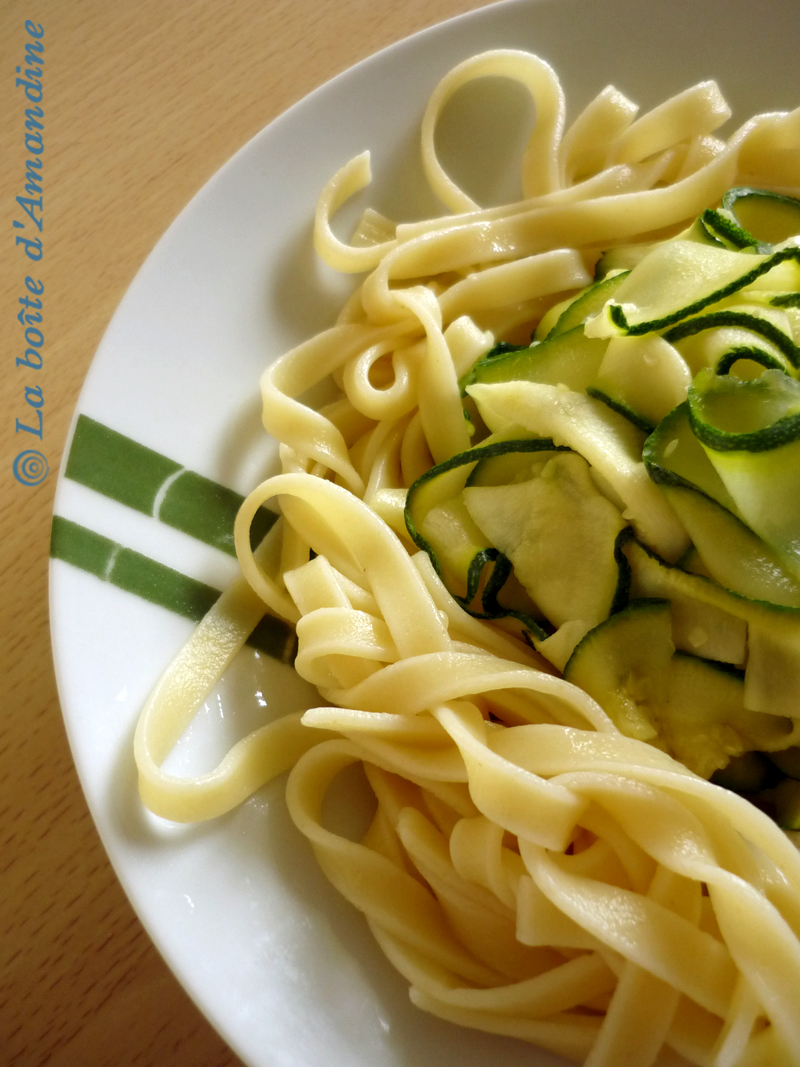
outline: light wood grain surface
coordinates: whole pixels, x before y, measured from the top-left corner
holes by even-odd
[[[0,9],[0,179],[3,224],[0,228],[0,350],[3,356],[0,486],[2,696],[0,700],[0,1065],[228,1067],[239,1062],[181,991],[141,928],[113,874],[85,806],[63,730],[50,657],[47,608],[47,556],[53,497],[64,438],[90,361],[115,307],[152,246],[189,198],[241,144],[307,92],[355,62],[414,31],[484,3],[479,0],[87,0],[3,0]],[[43,25],[45,52],[45,255],[40,265],[29,264],[14,241],[13,219],[23,217],[15,201],[24,183],[22,99],[13,82],[27,39],[24,20]],[[13,478],[12,463],[26,435],[15,433],[15,420],[25,414],[24,386],[32,381],[14,366],[20,338],[16,315],[26,272],[45,281],[45,362],[35,378],[44,395],[42,450],[51,469],[41,486],[26,488]]]

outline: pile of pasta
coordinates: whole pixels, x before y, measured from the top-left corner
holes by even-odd
[[[231,809],[276,774],[291,767],[286,794],[289,810],[333,885],[364,914],[382,951],[409,982],[411,999],[420,1008],[469,1027],[521,1038],[591,1067],[647,1067],[659,1059],[715,1067],[800,1066],[800,854],[784,833],[745,799],[707,782],[655,747],[623,736],[592,698],[568,683],[512,629],[472,616],[447,592],[426,553],[416,551],[402,523],[406,490],[424,471],[471,446],[458,380],[497,340],[527,337],[549,307],[589,283],[599,252],[618,243],[653,240],[676,233],[736,183],[795,194],[800,184],[800,111],[754,117],[723,142],[713,134],[731,114],[713,82],[698,84],[637,119],[635,106],[611,86],[599,94],[565,131],[564,95],[552,68],[531,54],[497,50],[474,57],[452,70],[434,91],[422,124],[422,154],[429,183],[450,213],[440,219],[397,226],[368,209],[349,244],[331,229],[331,215],[370,179],[368,154],[355,158],[332,178],[317,204],[315,249],[340,271],[367,273],[334,326],[271,364],[262,379],[265,428],[280,441],[281,472],[250,494],[237,520],[236,541],[243,575],[219,600],[158,684],[139,721],[135,745],[142,799],[157,814],[183,822],[211,818]],[[160,765],[266,608],[297,625],[299,675],[318,687],[324,706],[281,718],[239,742],[212,773],[196,778],[176,777]],[[435,154],[436,121],[452,94],[468,81],[488,75],[516,79],[531,91],[538,119],[524,158],[521,202],[483,210],[446,175]],[[364,840],[357,843],[326,828],[321,815],[324,798],[344,767],[362,763],[377,804]],[[255,552],[250,549],[249,522],[266,501],[280,507],[282,519]],[[338,399],[315,411],[298,398],[326,378],[336,384]]]

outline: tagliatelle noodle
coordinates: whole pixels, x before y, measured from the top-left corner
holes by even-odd
[[[496,51],[466,60],[439,83],[422,121],[423,164],[431,186],[452,215],[396,227],[373,212],[348,245],[331,229],[332,214],[371,180],[367,153],[345,163],[321,193],[313,233],[318,254],[337,270],[369,273],[333,327],[278,359],[261,378],[265,426],[280,442],[282,472],[253,491],[239,513],[234,534],[244,577],[223,595],[156,686],[137,727],[135,748],[142,798],[157,814],[184,822],[213,817],[234,807],[273,775],[289,768],[288,809],[332,882],[364,915],[387,958],[408,980],[413,1003],[450,1021],[530,1041],[590,1067],[650,1067],[665,1049],[701,1067],[800,1067],[800,854],[770,820],[741,797],[711,785],[656,748],[622,735],[593,699],[564,680],[511,630],[473,617],[450,596],[426,554],[415,552],[401,518],[406,490],[427,469],[470,447],[457,380],[500,338],[537,322],[551,304],[588,284],[598,252],[609,245],[671,236],[741,180],[791,193],[800,188],[800,112],[754,117],[723,143],[713,133],[730,114],[714,82],[699,83],[636,120],[636,106],[610,86],[564,131],[565,103],[557,77],[545,62],[524,52]],[[239,742],[213,772],[194,779],[168,774],[161,765],[201,702],[258,621],[265,606],[297,625],[297,671],[320,689],[324,706],[279,720]],[[531,92],[538,119],[523,162],[523,200],[504,207],[480,208],[444,171],[435,152],[435,129],[442,110],[459,87],[484,75],[515,78]],[[323,799],[342,769],[361,762],[378,803],[364,840],[352,842],[322,824]],[[282,518],[256,553],[250,549],[249,526],[260,505],[279,500]],[[297,398],[327,377],[340,387],[341,398],[317,412]],[[499,406],[512,403],[497,385],[479,387]],[[645,526],[648,508],[627,501]]]
[[[529,90],[536,106],[536,125],[526,149],[522,167],[522,188],[526,198],[553,192],[562,185],[559,147],[565,118],[565,103],[562,89],[555,73],[549,65],[538,57],[520,51],[496,50],[467,59],[452,70],[441,81],[432,95],[422,121],[422,159],[425,173],[432,190],[444,204],[454,212],[475,210],[479,206],[451,180],[439,163],[434,146],[435,127],[445,105],[457,90],[470,81],[485,76],[500,76],[517,80]]]

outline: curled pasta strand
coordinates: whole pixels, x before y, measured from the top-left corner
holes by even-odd
[[[336,237],[330,225],[330,218],[347,200],[369,184],[371,180],[370,153],[366,151],[348,162],[331,178],[322,191],[317,204],[313,232],[315,249],[322,260],[335,269],[344,273],[355,273],[373,269],[385,254],[397,243],[393,239],[376,244],[364,246],[347,245]]]
[[[504,828],[482,815],[460,819],[454,826],[449,837],[450,858],[456,871],[464,878],[486,888],[508,907],[516,909],[519,879],[524,875],[524,867],[519,856],[503,846]]]
[[[563,870],[557,858],[548,855],[545,848],[521,838],[520,851],[531,877],[556,906],[601,941],[713,1013],[724,1017],[735,987],[736,969],[727,949],[712,937],[687,920],[650,898],[634,892],[572,875]],[[646,928],[650,931],[647,940],[641,939],[640,932]]]
[[[369,614],[342,607],[322,607],[302,617],[297,625],[298,639],[298,653],[295,663],[296,670],[308,681],[318,686],[353,685],[372,672],[361,669],[375,661],[383,663],[396,661],[399,655],[384,621]],[[341,668],[343,660],[348,661],[351,669],[344,674]]]
[[[557,719],[588,723],[598,730],[616,734],[616,729],[600,707],[586,694],[562,679],[530,667],[497,659],[485,654],[443,651],[403,659],[386,667],[355,687],[347,690],[327,691],[332,703],[366,710],[377,707],[403,714],[413,715],[451,700],[508,688],[530,691],[536,703],[543,702]]]
[[[375,506],[375,499],[380,494],[398,494],[404,509],[405,495],[402,488],[402,478],[400,458],[400,452],[406,428],[409,420],[400,418],[395,423],[386,423],[387,431],[381,435],[376,434],[371,442],[372,463],[365,493],[365,500],[377,513],[381,513]],[[402,538],[408,537],[405,526],[401,519],[400,532]],[[397,528],[382,515],[381,516],[397,532]]]
[[[581,256],[576,250],[564,248],[542,253],[473,273],[454,285],[438,299],[443,322],[450,322],[467,312],[471,315],[487,309],[507,306],[547,295],[581,288],[590,284],[591,278],[585,267]]]
[[[741,975],[731,1005],[731,1009],[719,1036],[713,1055],[714,1067],[734,1067],[742,1058],[752,1033],[756,1020],[762,1009],[746,979]]]
[[[419,412],[416,412],[410,421],[403,436],[400,454],[401,469],[404,486],[409,487],[424,473],[433,465],[433,460],[426,441]]]
[[[600,1024],[599,1019],[586,1014],[563,1012],[543,1020],[532,1020],[521,1018],[506,1018],[495,1013],[458,1007],[433,996],[413,985],[409,992],[411,1001],[418,1007],[447,1021],[480,1029],[486,1032],[519,1038],[530,1042],[579,1063],[584,1061],[596,1040]]]
[[[399,224],[397,228],[398,242],[403,244],[427,233],[444,231],[470,223],[490,222],[519,215],[547,207],[562,207],[597,198],[650,189],[659,179],[662,163],[657,159],[631,165],[612,165],[576,183],[543,196],[517,202],[513,204],[454,214],[446,217]]]
[[[418,574],[401,543],[386,525],[364,504],[341,487],[307,475],[277,475],[263,483],[247,497],[237,516],[234,534],[237,553],[245,576],[257,594],[269,605],[276,602],[277,586],[260,568],[249,545],[249,530],[254,514],[266,500],[282,495],[293,496],[316,509],[330,533],[330,538],[339,542],[341,553],[351,558],[364,575],[380,606],[382,615],[402,656],[414,656],[421,648],[446,650],[450,643],[441,619],[432,603]],[[337,528],[346,535],[346,543],[334,532]]]
[[[613,1067],[623,1061],[633,1067],[649,1067],[654,1063],[671,1027],[680,997],[678,989],[631,961],[626,960],[607,1009],[597,1040],[585,1062],[584,1067]],[[699,885],[680,878],[664,868],[658,867],[646,896],[676,912],[691,922],[699,919],[701,895]]]
[[[476,263],[488,264],[562,247],[595,247],[627,240],[684,223],[701,213],[708,204],[717,202],[736,177],[740,152],[745,160],[753,158],[749,150],[750,141],[767,131],[771,144],[775,137],[775,124],[787,116],[759,116],[746,122],[708,163],[680,181],[667,186],[564,204],[544,205],[506,217],[471,222],[468,214],[455,226],[425,233],[398,245],[363,283],[362,303],[374,322],[397,322],[398,313],[389,282],[463,268]],[[782,123],[776,127],[783,133]]]
[[[610,148],[610,161],[616,163],[627,163],[636,162],[690,138],[711,134],[730,118],[732,113],[714,81],[704,81],[678,94],[639,118],[623,132]]]
[[[454,211],[471,211],[479,206],[449,178],[437,159],[434,142],[435,126],[445,105],[457,90],[474,79],[487,76],[508,77],[520,82],[530,91],[536,106],[536,125],[527,147],[523,163],[523,192],[526,197],[533,197],[559,188],[561,184],[558,163],[558,151],[565,115],[564,97],[557,76],[546,62],[525,52],[510,50],[495,50],[465,60],[446,75],[432,94],[422,121],[422,157],[426,177],[433,191],[446,206]]]
[[[297,827],[311,842],[318,860],[325,873],[341,893],[372,920],[378,922],[463,979],[481,984],[494,985],[499,979],[495,972],[474,960],[455,939],[433,894],[414,878],[369,848],[350,841],[324,828],[321,822],[322,801],[334,777],[347,766],[361,759],[361,751],[349,742],[338,740],[318,745],[297,762],[289,777],[286,794],[290,814]]]
[[[756,182],[764,187],[784,189],[791,195],[800,188],[800,107],[787,114],[779,113],[766,115],[742,147],[738,163],[737,179]]]
[[[561,166],[567,186],[572,186],[576,179],[602,171],[608,166],[608,146],[618,140],[630,126],[640,108],[610,84],[598,94],[576,118],[564,134],[560,148]]]
[[[406,307],[417,317],[425,331],[427,341],[426,352],[419,369],[419,391],[417,396],[420,417],[428,447],[435,462],[440,463],[469,448],[470,441],[468,425],[464,417],[457,377],[450,352],[441,329],[441,314],[438,306],[428,290],[421,287],[395,292],[395,300]]]
[[[447,616],[452,637],[492,653],[501,658],[528,667],[532,665],[546,673],[553,673],[552,667],[547,661],[525,645],[511,637],[483,624],[461,608],[448,592],[441,579],[437,574],[427,553],[417,552],[412,558],[438,610]]]
[[[598,954],[587,954],[557,964],[543,974],[511,984],[488,989],[476,989],[464,987],[449,988],[443,981],[432,980],[428,969],[421,965],[414,966],[409,952],[399,953],[397,944],[378,938],[394,964],[413,986],[444,1004],[467,1010],[488,1012],[499,1016],[531,1019],[544,1018],[575,1008],[612,988],[615,980],[614,976],[603,959]]]
[[[181,822],[212,818],[236,807],[264,783],[293,764],[303,751],[319,740],[302,728],[299,715],[285,717],[258,730],[238,742],[212,772],[194,777],[185,777],[165,772],[161,766],[213,686],[217,682],[264,613],[264,605],[240,577],[220,597],[163,674],[148,699],[138,721],[133,744],[141,797],[153,813]],[[259,563],[264,563],[273,546],[269,543],[256,550]]]
[[[763,899],[751,885],[717,878],[710,889],[715,912],[725,939],[740,970],[746,977],[759,1001],[764,1007],[775,1031],[788,1054],[782,1062],[795,1067],[800,1063],[800,1019],[797,1012],[797,983],[800,979],[800,945],[776,909],[764,906]]]
[[[322,414],[294,399],[361,351],[417,327],[413,323],[386,331],[361,325],[336,326],[292,350],[267,368],[261,379],[264,424],[267,431],[284,443],[335,471],[356,495],[363,495],[364,483],[350,462],[346,443],[340,430]]]
[[[422,347],[418,344],[399,349],[393,348],[389,342],[370,347],[346,363],[343,369],[342,383],[346,394],[355,408],[373,420],[395,420],[412,411],[417,403],[416,388],[417,366]],[[378,388],[371,383],[370,374],[376,362],[391,352],[391,361],[394,379],[389,386]]]
[[[535,775],[515,767],[494,754],[485,744],[484,722],[474,705],[461,702],[440,708],[434,713],[458,746],[467,768],[471,797],[481,813],[511,832],[549,848],[561,851],[568,845],[574,826],[586,805],[574,793]],[[498,777],[503,779],[502,789],[496,789]]]

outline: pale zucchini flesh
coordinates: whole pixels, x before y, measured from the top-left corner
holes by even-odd
[[[467,486],[462,495],[467,512],[480,532],[511,561],[518,579],[554,627],[578,619],[594,627],[610,614],[618,583],[618,568],[614,552],[617,535],[626,525],[617,508],[594,488],[585,459],[574,453],[562,453],[549,460],[538,476],[522,482],[496,486]]]
[[[531,382],[510,382],[493,385],[476,384],[468,388],[488,426],[497,430],[514,423],[523,425],[529,430],[567,445],[586,459],[608,482],[625,504],[626,516],[643,539],[667,559],[676,559],[686,549],[689,539],[663,494],[648,476],[641,458],[644,435],[621,416],[590,396],[565,389]]]

